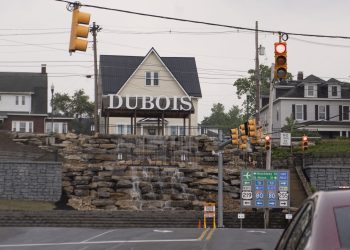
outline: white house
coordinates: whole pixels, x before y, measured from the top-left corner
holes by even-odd
[[[191,57],[160,57],[153,47],[145,56],[100,55],[100,77],[103,94],[102,119],[101,124],[105,124],[105,132],[112,134],[167,135],[193,135],[197,133],[198,119],[198,99],[202,97],[196,65],[195,58]]]
[[[275,86],[273,98],[273,124],[272,122],[273,131],[280,131],[283,126],[286,125],[286,118],[290,117],[295,119],[299,128],[317,132],[323,137],[333,138],[336,137],[350,137],[350,121],[349,117],[350,97],[350,84],[339,81],[333,78],[326,81],[315,76],[311,75],[303,79],[301,71],[297,81],[282,82]],[[260,114],[260,121],[263,126],[267,126],[268,97],[262,97],[262,108]]]

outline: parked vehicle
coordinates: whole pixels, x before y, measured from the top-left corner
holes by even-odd
[[[311,196],[305,201],[283,233],[276,247],[276,250],[294,250],[298,249],[313,250],[331,250],[335,249],[339,250],[344,249],[350,249],[350,189],[343,189],[336,191],[325,191],[318,192]]]

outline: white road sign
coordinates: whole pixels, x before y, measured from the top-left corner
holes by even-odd
[[[246,191],[242,192],[241,196],[242,194],[242,199],[245,200],[251,200],[252,198],[252,192],[247,192]]]
[[[281,133],[280,136],[280,145],[283,146],[291,146],[291,134],[289,133]]]

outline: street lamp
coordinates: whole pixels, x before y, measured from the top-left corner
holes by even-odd
[[[51,96],[52,94],[51,99],[51,110],[52,108],[51,115],[51,134],[53,134],[53,113],[54,109],[53,104],[54,90],[54,86],[52,83],[51,88]]]

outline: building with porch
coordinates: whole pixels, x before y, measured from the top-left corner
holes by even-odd
[[[101,126],[106,133],[113,134],[163,135],[196,135],[198,131],[198,101],[202,96],[196,65],[195,58],[191,57],[160,57],[153,47],[145,56],[100,55],[100,84],[102,87],[102,109]]]

